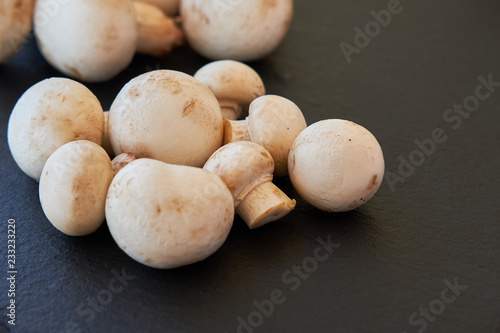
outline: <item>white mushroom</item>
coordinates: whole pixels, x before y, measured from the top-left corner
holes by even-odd
[[[106,205],[106,219],[110,232],[121,249],[138,262],[156,268],[174,268],[203,260],[215,252],[227,238],[233,222],[234,208],[231,194],[219,177],[212,173],[201,169],[183,166],[171,165],[156,160],[146,159],[139,159],[125,166],[115,177],[109,189]]]
[[[270,222],[278,220],[294,209],[296,202],[290,198],[271,182],[273,178],[274,164],[273,159],[269,152],[261,146],[251,142],[241,142],[227,144],[215,152],[205,164],[204,169],[213,172],[221,177],[232,193],[237,214],[246,222],[251,230]]]
[[[134,154],[138,158],[146,157],[156,159],[169,163],[201,167],[215,150],[222,146],[223,128],[221,111],[216,98],[209,89],[191,76],[180,72],[168,70],[159,70],[146,73],[133,79],[125,85],[116,98],[111,107],[108,129],[111,141],[115,154],[126,153]]]
[[[258,98],[253,101],[250,106],[249,115],[246,120],[236,121],[224,120],[224,145],[230,142],[243,141],[251,141],[260,145],[267,149],[273,157],[275,164],[275,176],[286,176],[288,173],[288,157],[290,148],[293,142],[300,132],[305,129],[307,125],[301,110],[291,101],[283,97],[271,95],[267,95]]]
[[[383,179],[384,171],[384,159],[381,147],[374,136],[363,127],[346,120],[333,119],[317,122],[301,132],[294,142],[290,152],[288,164],[290,178],[294,187],[302,198],[317,208],[329,212],[344,212],[357,208],[369,200],[377,191]]]
[[[193,77],[198,80],[210,88],[220,103],[224,119],[229,119],[233,120],[238,119],[241,115],[245,116],[248,112],[248,108],[251,102],[257,98],[265,94],[265,87],[263,82],[258,73],[249,66],[241,62],[230,60],[220,60],[208,64],[199,69]]]
[[[156,6],[162,9],[169,17],[173,17],[177,15],[179,11],[179,4],[180,0],[134,0],[137,1],[142,1]]]
[[[134,1],[134,6],[137,14],[138,30],[138,35],[137,52],[140,53],[159,57],[171,52],[172,48],[185,44],[184,35],[181,29],[176,24],[173,19],[169,18],[161,9],[154,5],[146,2],[138,1]]]
[[[102,143],[104,122],[103,110],[99,102],[92,92],[83,85],[73,80],[62,78],[51,78],[40,82],[28,89],[21,97],[15,106],[9,119],[8,132],[8,141],[11,152],[18,166],[29,176],[37,180],[39,179],[45,162],[54,151],[67,142],[78,140],[87,140],[92,141],[100,145]]]
[[[135,53],[138,33],[135,10],[131,0],[75,0],[59,3],[52,0],[37,0],[35,8],[35,21],[34,28],[40,50],[49,63],[62,72],[78,79],[89,82],[105,81],[115,76],[129,65]],[[46,15],[46,8],[50,8],[54,12],[50,17]]]
[[[4,62],[17,52],[25,41],[32,28],[33,0],[2,0],[0,3],[0,63]]]
[[[188,41],[195,51],[208,58],[216,60],[223,59],[230,59],[242,61],[251,61],[260,59],[272,53],[279,45],[287,33],[293,14],[293,0],[257,0],[253,1],[243,0],[228,1],[212,0],[182,0],[181,5],[181,13],[184,31]]]
[[[68,143],[62,146],[51,155],[44,166],[40,180],[39,193],[42,209],[52,225],[65,234],[72,236],[83,236],[94,232],[101,226],[105,217],[105,204],[107,192],[113,177],[113,172],[110,159],[104,149],[95,143],[83,140]]]

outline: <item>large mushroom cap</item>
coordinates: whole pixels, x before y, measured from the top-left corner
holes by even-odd
[[[108,226],[113,237],[119,246],[131,257],[141,263],[156,268],[172,268],[193,263],[204,259],[215,252],[223,244],[229,233],[234,219],[234,208],[231,194],[220,178],[216,175],[202,169],[173,165],[150,159],[139,159],[129,164],[116,175],[110,187],[106,204],[106,217]]]
[[[252,142],[260,144],[270,152],[275,162],[275,176],[286,176],[288,173],[288,157],[290,149],[295,139],[307,126],[305,119],[301,111],[295,103],[283,97],[271,95],[267,95],[258,98],[252,102],[247,120],[249,134]]]
[[[123,153],[131,153],[140,158],[146,157],[160,160],[169,163],[201,167],[215,150],[221,146],[223,134],[223,122],[220,108],[216,98],[209,89],[191,76],[180,72],[168,70],[159,70],[147,73],[133,79],[122,89],[113,103],[110,110],[108,129],[113,149],[116,155]]]
[[[28,89],[21,97],[15,106],[9,119],[8,132],[8,141],[11,152],[18,166],[29,176],[37,180],[39,179],[45,162],[54,151],[67,142],[78,140],[88,140],[98,144],[102,143],[104,127],[104,115],[100,103],[92,92],[83,85],[73,80],[62,78],[51,78],[40,82]]]
[[[32,28],[33,4],[33,0],[2,0],[0,3],[0,63],[10,58],[14,53],[18,51],[21,46],[25,41]]]
[[[384,159],[381,147],[374,136],[365,128],[352,122],[338,119],[319,121],[310,126],[299,134],[292,146],[288,160],[289,174],[293,185],[301,197],[314,206],[328,212],[343,212],[351,210],[360,206],[370,199],[378,189],[382,181],[384,173]]]
[[[287,33],[293,14],[293,0],[260,0],[250,1],[246,0],[240,1],[202,0],[182,0],[181,5],[181,12],[184,30],[189,43],[195,50],[207,58],[215,60],[228,59],[243,61],[251,61],[260,59],[268,55],[276,49]]]
[[[60,2],[52,0],[37,0],[35,8],[35,21],[34,28],[40,49],[47,61],[63,73],[84,81],[91,82],[105,81],[115,76],[129,65],[136,51],[137,31],[136,14],[131,0],[75,0]],[[51,12],[46,12],[48,7]]]
[[[202,67],[195,73],[194,77],[208,87],[214,94],[222,105],[226,103],[233,103],[241,107],[241,113],[247,114],[250,103],[257,98],[265,94],[265,86],[259,74],[249,66],[241,62],[230,60],[221,60],[212,62]]]
[[[66,143],[55,151],[46,162],[40,180],[39,192],[42,209],[50,222],[59,230],[67,235],[76,236],[87,235],[97,230],[104,221],[105,213],[105,204],[108,188],[113,177],[113,172],[110,159],[104,149],[95,143],[83,140]]]

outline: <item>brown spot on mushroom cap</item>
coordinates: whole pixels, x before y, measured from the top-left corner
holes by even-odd
[[[129,95],[133,98],[137,98],[141,95],[140,94],[137,87],[134,87],[130,89],[128,93],[129,93]]]
[[[191,101],[186,103],[183,110],[182,117],[184,117],[188,115],[194,110],[196,105],[196,101],[194,100]]]
[[[378,181],[378,175],[374,175],[371,180],[367,188],[367,190],[371,192],[372,191],[374,190],[377,185]]]

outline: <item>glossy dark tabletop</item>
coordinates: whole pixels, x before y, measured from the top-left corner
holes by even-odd
[[[249,64],[263,77],[268,93],[290,98],[301,108],[309,124],[328,118],[349,119],[366,127],[377,137],[384,151],[387,175],[378,193],[367,204],[349,213],[336,215],[319,212],[299,198],[287,178],[275,181],[288,195],[298,200],[296,210],[281,220],[252,231],[237,217],[226,243],[214,255],[202,262],[175,270],[154,270],[133,261],[115,244],[105,224],[93,235],[80,238],[67,237],[51,226],[40,208],[37,183],[23,174],[10,155],[6,135],[8,119],[17,100],[25,90],[42,79],[63,75],[49,66],[39,53],[33,36],[16,56],[0,67],[0,205],[1,237],[0,332],[326,332],[500,332],[500,56],[500,3],[496,0],[414,0],[338,1],[296,0],[296,14],[288,35],[277,51],[266,59]],[[137,55],[130,67],[108,83],[87,84],[107,110],[123,85],[138,74],[158,68],[176,69],[191,74],[208,61],[185,46],[160,59]],[[16,326],[8,325],[8,308],[7,238],[9,218],[16,224]]]

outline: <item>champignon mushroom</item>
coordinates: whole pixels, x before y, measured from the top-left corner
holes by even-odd
[[[206,0],[182,0],[181,5],[181,13],[184,31],[189,43],[197,52],[206,57],[213,60],[228,59],[243,61],[252,61],[260,59],[272,53],[279,45],[287,33],[293,14],[293,0],[260,0],[250,1],[238,0],[234,1]]]
[[[160,57],[170,52],[175,47],[183,45],[185,41],[183,32],[176,24],[173,19],[169,18],[161,9],[154,5],[146,2],[138,1],[134,1],[134,6],[137,14],[138,30],[138,35],[137,52],[140,53]]]
[[[68,143],[62,146],[53,153],[46,162],[40,179],[39,194],[42,208],[46,216],[53,226],[65,234],[72,236],[83,236],[94,232],[101,226],[105,217],[105,202],[108,189],[113,177],[113,172],[110,159],[104,149],[97,144],[86,140],[81,140]]]
[[[40,50],[49,63],[60,71],[77,79],[89,82],[96,82],[105,81],[115,76],[130,64],[135,53],[138,33],[135,10],[131,0],[74,0],[54,5],[54,0],[37,0],[35,7],[35,18],[43,16],[46,7],[57,6],[54,14],[44,20],[40,19],[35,19],[34,28]]]
[[[293,142],[299,133],[307,127],[306,122],[302,113],[295,103],[283,97],[272,95],[268,95],[257,98],[250,105],[249,115],[245,120],[235,121],[224,120],[224,145],[230,142],[245,141],[251,141],[260,145],[270,152],[273,157],[275,164],[274,176],[286,176],[288,173],[288,157],[290,148]]]
[[[246,222],[250,229],[258,228],[263,225],[281,218],[294,209],[296,202],[290,198],[271,182],[273,177],[274,165],[273,159],[269,152],[261,146],[251,142],[235,142],[224,146],[215,152],[205,164],[204,169],[213,172],[221,177],[232,193],[237,214]]]
[[[33,7],[33,0],[4,0],[0,2],[0,63],[4,62],[17,52],[25,41],[27,36],[30,32],[32,27]]]
[[[237,120],[241,115],[247,115],[250,103],[258,97],[265,95],[265,89],[264,84],[258,73],[249,66],[241,62],[230,60],[220,60],[208,64],[199,69],[193,77],[198,80],[210,88],[218,100],[222,110],[223,119]]]
[[[121,249],[138,262],[156,268],[174,268],[203,260],[215,252],[227,238],[233,222],[234,208],[231,194],[219,177],[205,170],[191,167],[171,165],[156,160],[146,159],[139,159],[129,164],[118,173],[110,186],[106,203],[106,220],[112,236]]]
[[[116,98],[111,107],[108,127],[110,138],[115,154],[126,153],[134,154],[138,158],[146,157],[156,159],[169,163],[201,167],[215,150],[222,146],[223,128],[221,111],[216,98],[209,89],[191,76],[180,72],[168,70],[158,70],[146,73],[133,79],[125,85]]]
[[[179,4],[180,0],[134,0],[137,1],[142,1],[156,6],[160,8],[170,17],[173,17],[177,15],[179,11]]]
[[[67,142],[78,140],[88,140],[98,144],[102,144],[104,121],[103,111],[99,102],[92,92],[83,85],[73,80],[62,78],[51,78],[40,82],[28,89],[20,98],[14,108],[10,117],[8,127],[8,143],[14,159],[20,168],[29,176],[37,180],[39,179],[45,162],[54,151]]]
[[[363,127],[352,122],[338,119],[331,119],[318,122],[310,126],[298,135],[291,148],[288,163],[290,178],[294,187],[302,198],[317,208],[329,212],[345,212],[356,208],[367,202],[377,191],[382,181],[384,173],[384,159],[381,147],[374,136]]]

